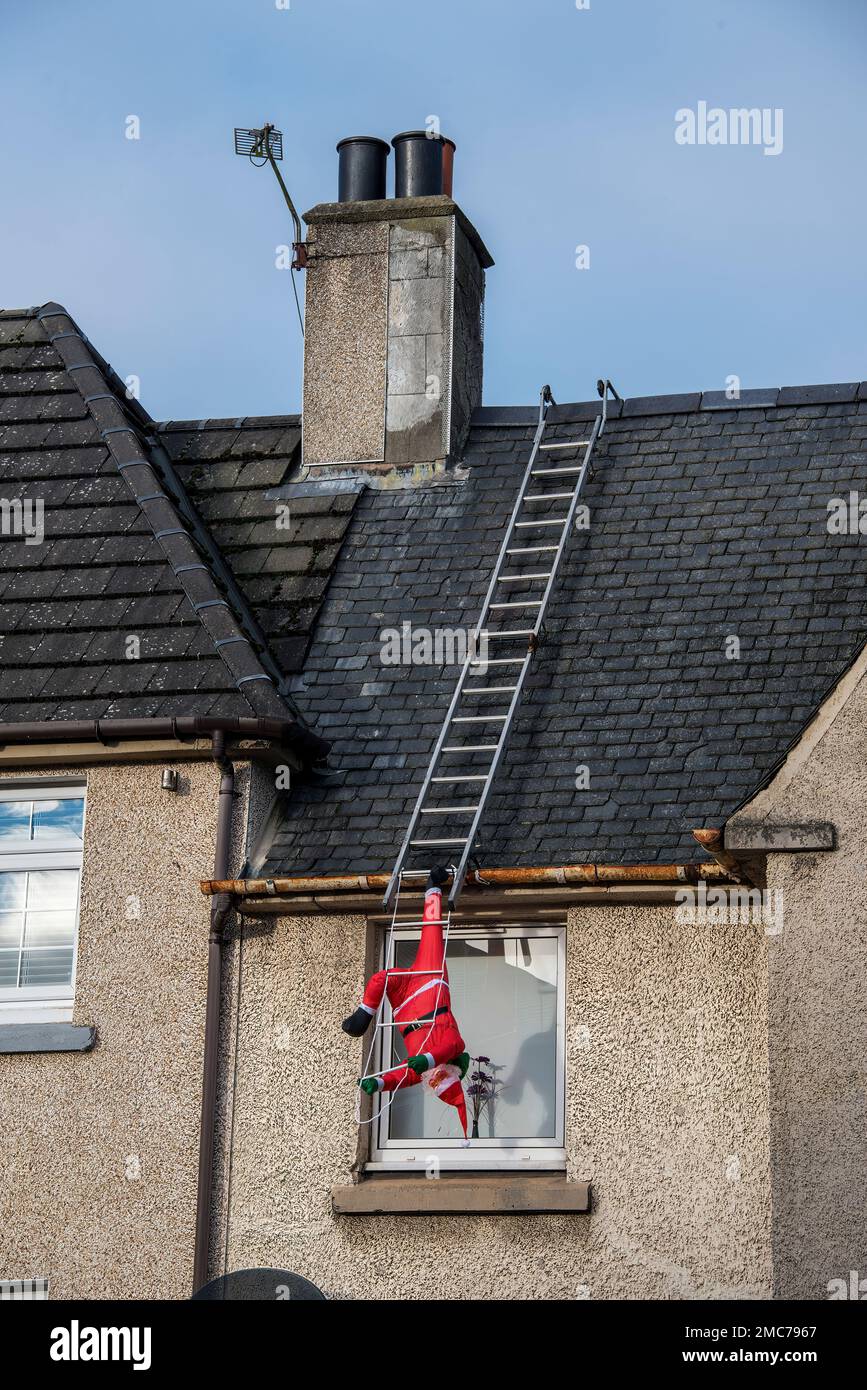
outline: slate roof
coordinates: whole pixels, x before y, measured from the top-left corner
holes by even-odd
[[[458,670],[383,663],[385,630],[472,628],[530,447],[536,412],[523,408],[479,410],[460,466],[436,485],[377,490],[343,477],[298,480],[298,417],[156,424],[58,306],[0,314],[0,501],[44,500],[47,532],[41,545],[4,533],[0,547],[0,721],[179,714],[300,715],[333,746],[328,772],[297,783],[284,806],[264,871],[275,874],[382,870],[393,862]],[[614,409],[586,495],[592,526],[571,539],[549,611],[547,630],[491,801],[477,858],[489,866],[695,860],[692,826],[719,825],[768,775],[865,640],[866,549],[859,536],[828,533],[827,502],[867,488],[867,383],[742,393],[736,404],[720,393],[629,400]],[[571,438],[599,409],[596,402],[554,408],[548,438]],[[141,638],[141,658],[127,659],[127,637]],[[727,656],[726,638],[740,639],[739,657]],[[590,786],[575,785],[586,766]]]
[[[229,563],[283,673],[301,671],[310,638],[360,487],[340,489],[326,483],[285,490],[284,486],[297,463],[301,434],[299,415],[249,419],[167,423],[159,425],[156,436],[171,458],[188,494]]]
[[[0,496],[6,504],[0,559],[0,721],[134,717],[183,714],[294,717],[296,710],[279,685],[268,651],[251,640],[220,554],[177,480],[168,475],[147,442],[157,428],[59,305],[0,314]],[[8,509],[25,501],[44,504],[45,542],[30,545]],[[133,657],[129,638],[139,639],[139,655]]]
[[[745,392],[736,405],[721,393],[627,401],[611,420],[586,494],[592,525],[571,540],[549,612],[547,639],[535,665],[491,801],[477,858],[485,866],[610,862],[681,862],[699,859],[691,828],[720,824],[759,782],[805,723],[823,693],[844,671],[867,634],[867,548],[858,535],[831,536],[827,527],[827,500],[867,487],[867,384]],[[296,695],[318,732],[334,742],[329,764],[342,773],[294,789],[263,871],[270,874],[380,870],[391,868],[458,671],[382,664],[382,631],[408,621],[416,628],[473,626],[530,447],[533,411],[483,409],[477,413],[466,451],[467,478],[440,488],[366,492],[357,504]],[[549,439],[568,438],[599,409],[594,403],[554,410]],[[740,638],[740,659],[726,658],[726,638]],[[591,773],[587,790],[575,786],[580,766]]]

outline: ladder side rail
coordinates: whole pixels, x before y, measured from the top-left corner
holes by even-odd
[[[533,654],[532,650],[528,649],[518,676],[504,725],[499,737],[496,748],[481,796],[459,860],[456,866],[452,884],[448,898],[448,908],[452,910],[462,889],[475,840],[486,806],[488,793],[498,769],[500,761],[508,741],[508,734],[513,716],[521,697],[524,680]]]
[[[531,481],[532,470],[536,462],[545,427],[547,415],[547,398],[543,389],[540,400],[539,417],[531,449],[530,457],[525,469],[518,493],[494,567],[491,578],[474,632],[474,641],[477,641],[488,620],[490,607],[506,558],[507,551],[514,538],[515,525],[524,502],[524,498]]]
[[[537,637],[540,633],[548,603],[558,571],[565,547],[570,535],[577,506],[590,470],[590,465],[595,444],[602,430],[602,416],[596,419],[586,450],[582,471],[576,483],[572,499],[564,521],[557,552],[552,563],[534,628]]]
[[[397,858],[383,901],[384,908],[389,908],[404,864],[439,757],[448,735],[454,712],[460,699],[471,664],[477,655],[476,644],[485,623],[505,556],[530,478],[545,427],[549,394],[546,387],[541,393],[538,420],[530,456],[488,589],[483,606],[444,720],[438,737]]]
[[[488,775],[456,869],[448,900],[449,907],[453,910],[462,889],[474,843],[486,807],[487,797],[507,743],[515,711],[522,695],[524,682],[533,653],[531,648],[524,659]],[[534,628],[536,636],[540,633],[548,601],[571,528],[579,499],[589,472],[593,450],[602,428],[601,414],[596,420],[586,448],[582,471],[576,482],[571,502],[562,529],[556,556],[553,562]]]
[[[429,762],[423,782],[413,809],[404,838],[383,901],[384,909],[390,907],[411,842],[416,830],[421,808],[425,799],[444,744],[448,735],[454,713],[462,694],[465,681],[470,670],[470,660],[471,652],[469,648],[455,687],[446,715]]]

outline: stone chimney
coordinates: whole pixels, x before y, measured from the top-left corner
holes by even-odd
[[[447,192],[423,192],[418,196],[380,197],[318,205],[304,216],[308,226],[302,459],[311,478],[336,469],[362,470],[384,482],[434,475],[461,454],[473,409],[481,404],[484,271],[494,263],[476,231]],[[384,192],[385,170],[384,142],[361,137],[341,143],[341,190]],[[412,193],[431,185],[429,173],[417,178],[403,151],[397,186]],[[351,159],[381,160],[378,176],[368,177],[369,164],[353,170]],[[439,142],[448,155],[447,177],[438,184],[450,183],[452,142]],[[399,138],[413,159],[413,132]],[[437,153],[416,145],[417,156]]]

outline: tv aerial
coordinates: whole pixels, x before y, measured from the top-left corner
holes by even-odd
[[[236,154],[244,156],[258,168],[270,164],[278,183],[292,220],[294,233],[291,269],[296,272],[307,267],[307,246],[303,239],[300,218],[276,162],[283,160],[283,134],[270,123],[265,123],[261,129],[243,128],[234,128],[234,146]],[[304,329],[297,289],[293,278],[293,288],[303,337]]]
[[[276,162],[283,159],[283,135],[272,124],[267,123],[260,129],[234,128],[235,154],[246,156],[256,167],[263,167],[267,162],[272,168],[292,218],[294,232],[292,268],[297,270],[305,267],[307,263],[306,245],[303,239],[300,220],[298,214]]]

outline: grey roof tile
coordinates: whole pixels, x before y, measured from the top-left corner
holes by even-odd
[[[301,671],[313,628],[330,582],[336,558],[360,493],[319,488],[311,497],[307,484],[294,485],[290,479],[300,443],[300,418],[288,416],[239,421],[167,422],[157,427],[157,439],[172,459],[187,492],[233,570],[283,673],[292,674]]]

